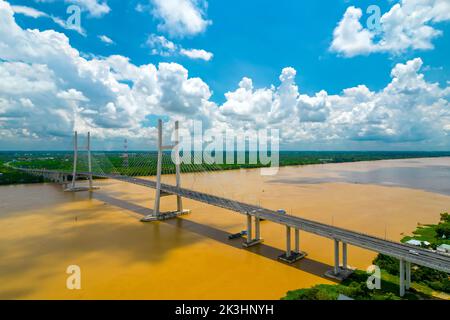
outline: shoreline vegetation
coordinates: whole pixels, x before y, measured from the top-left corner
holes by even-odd
[[[29,175],[11,168],[9,164],[19,167],[30,168],[38,168],[52,170],[62,170],[71,171],[73,159],[71,151],[9,151],[0,153],[0,185],[5,185],[39,183],[45,182],[43,178]],[[423,158],[444,157],[450,156],[450,152],[411,152],[383,151],[280,151],[279,156],[279,167],[333,163],[342,163],[385,160]],[[93,151],[93,157],[95,158],[93,171],[100,170],[104,172],[138,176],[153,176],[156,172],[156,152],[145,152],[129,151],[127,155],[128,166],[124,165],[124,153],[119,151],[103,152]],[[269,166],[261,163],[258,158],[257,164],[221,164],[181,165],[182,173],[192,172],[213,171],[260,168]],[[175,166],[167,160],[163,165],[163,174],[171,174],[175,172]],[[80,171],[86,171],[87,157],[85,162],[79,164]],[[245,156],[247,161],[249,157],[247,152]],[[236,151],[233,159],[237,159]],[[170,157],[170,154],[165,154],[165,157]]]
[[[290,291],[281,300],[336,300],[341,295],[357,300],[406,300],[429,299],[450,299],[450,276],[446,273],[424,267],[411,264],[411,287],[402,299],[399,295],[398,283],[399,269],[399,260],[385,255],[380,254],[374,259],[373,264],[379,267],[381,271],[381,288],[372,290],[369,289],[366,282],[369,276],[365,271],[357,270],[348,278],[339,284],[331,285],[321,284],[309,288]],[[426,248],[435,249],[440,245],[445,244],[450,245],[450,215],[447,213],[442,213],[439,223],[434,225],[424,225],[418,224],[417,229],[413,231],[413,235],[404,237],[400,242],[404,243],[413,239],[421,242],[420,246]]]

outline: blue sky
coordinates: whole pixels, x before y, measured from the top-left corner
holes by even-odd
[[[63,92],[69,92],[83,98],[66,98],[67,106],[53,106],[67,111],[75,108],[87,114],[111,112],[122,113],[106,122],[87,115],[83,128],[97,129],[104,140],[121,138],[106,135],[109,129],[120,128],[121,135],[136,135],[136,123],[143,124],[153,114],[190,120],[207,118],[213,127],[261,128],[277,121],[283,128],[293,116],[301,130],[284,132],[286,149],[369,149],[398,150],[425,149],[448,150],[450,129],[449,114],[450,24],[448,15],[436,9],[438,5],[448,5],[443,1],[422,1],[426,12],[420,24],[402,26],[417,9],[410,1],[377,1],[383,15],[393,11],[398,5],[402,19],[386,18],[385,29],[367,42],[366,10],[374,1],[214,1],[170,0],[175,6],[166,9],[160,0],[97,0],[98,7],[89,7],[85,0],[9,1],[15,7],[14,21],[23,29],[53,30],[67,36],[70,47],[79,51],[79,55],[87,60],[106,60],[111,56],[124,57],[133,68],[151,64],[158,69],[159,62],[174,63],[188,72],[187,84],[179,83],[181,89],[188,87],[195,91],[187,93],[188,98],[177,101],[160,99],[162,88],[168,87],[158,83],[157,101],[138,112],[131,102],[124,103],[119,97],[100,98],[98,92],[90,94],[82,90],[90,85],[66,75],[44,59],[32,60],[20,53],[0,53],[0,60],[11,63],[24,62],[32,66],[36,61],[47,66],[65,84],[52,91],[58,97],[68,97]],[[49,144],[49,132],[58,132],[61,137],[70,133],[60,128],[37,128],[35,123],[24,121],[26,128],[19,128],[17,118],[10,120],[0,112],[5,127],[10,127],[10,134],[0,135],[0,149],[14,148],[13,136],[23,129],[27,131],[16,140],[29,149],[39,140],[50,148],[60,148],[64,142],[56,138]],[[404,121],[411,113],[410,106],[399,107],[394,96],[384,93],[394,78],[390,73],[399,65],[409,65],[413,72],[403,72],[397,77],[411,87],[401,89],[408,97],[400,100],[414,104],[420,114]],[[55,22],[55,17],[65,21],[67,6],[77,4],[82,8],[81,23],[84,35]],[[367,88],[364,99],[351,100],[342,92],[360,86]],[[211,54],[212,58],[193,58],[180,52],[194,49]],[[137,82],[135,77],[121,75],[117,82],[129,85],[131,92]],[[411,96],[420,89],[434,94],[423,101]],[[186,4],[195,16],[184,15],[175,11]],[[130,117],[128,125],[115,125],[114,120]],[[404,43],[395,37],[398,33],[396,27],[405,32]],[[43,98],[22,96],[34,105]],[[435,129],[435,121],[427,117],[431,113],[442,121]],[[23,8],[39,10],[41,16],[35,17]],[[357,106],[370,109],[365,116],[356,111]],[[338,31],[338,24],[343,21],[350,27]],[[104,43],[98,36],[107,36],[114,43]],[[210,115],[206,108],[215,108],[218,115]],[[358,31],[353,23],[359,20],[363,29]],[[252,79],[250,87],[241,82],[245,78]],[[162,39],[174,47],[161,47]],[[6,100],[9,93],[4,89],[0,94]],[[422,73],[424,84],[415,80]],[[280,74],[286,74],[286,82],[280,81]],[[201,83],[189,80],[199,77]],[[185,92],[170,92],[182,96]],[[359,9],[363,15],[356,19]],[[426,104],[434,109],[424,110]],[[270,117],[275,121],[262,121]]]

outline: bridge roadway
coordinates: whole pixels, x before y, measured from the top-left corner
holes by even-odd
[[[317,222],[286,214],[281,214],[276,211],[200,192],[165,184],[161,184],[161,191],[170,194],[179,196],[226,209],[246,215],[257,216],[263,219],[325,237],[400,259],[419,265],[450,273],[450,256],[433,251],[406,244],[383,239],[365,234]],[[155,189],[157,185],[155,181],[125,176],[109,174],[99,174],[93,173],[93,176],[101,178],[109,178],[137,185]],[[45,175],[60,174],[71,175],[71,172],[65,172],[48,170],[16,169],[34,174]],[[89,172],[78,172],[77,174],[83,176],[90,176]]]

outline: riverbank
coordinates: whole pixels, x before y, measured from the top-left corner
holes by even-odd
[[[43,178],[31,176],[13,169],[7,164],[14,163],[15,167],[34,168],[43,168],[51,170],[60,170],[71,171],[73,159],[70,151],[44,151],[40,152],[36,151],[24,152],[13,151],[9,152],[0,152],[0,185],[43,183]],[[398,159],[431,158],[450,157],[450,152],[401,152],[371,151],[364,152],[312,151],[280,151],[279,156],[279,167],[335,163],[346,163]],[[109,173],[113,172],[126,175],[130,174],[144,176],[155,176],[156,154],[151,152],[146,153],[129,151],[127,167],[123,166],[123,152],[93,152],[93,157],[96,158],[94,171],[101,168],[101,172]],[[259,162],[255,164],[234,164],[196,165],[182,166],[182,173],[210,171],[222,171],[259,168],[267,166]],[[173,174],[175,170],[174,166],[167,161],[163,165],[163,174]],[[79,167],[80,171],[87,171],[80,162]],[[237,153],[233,156],[237,160]],[[248,162],[248,154],[246,156]]]

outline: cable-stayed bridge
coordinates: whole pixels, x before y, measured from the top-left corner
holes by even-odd
[[[300,250],[300,231],[308,232],[334,240],[334,269],[327,272],[327,276],[340,280],[344,279],[354,271],[347,266],[347,245],[352,245],[387,255],[399,259],[400,263],[400,295],[404,295],[411,282],[411,263],[450,273],[450,256],[433,251],[406,244],[396,242],[318,222],[264,208],[259,205],[250,204],[211,194],[182,187],[181,182],[182,172],[198,172],[201,168],[206,172],[220,170],[220,166],[201,164],[201,161],[194,161],[198,165],[182,165],[179,160],[178,139],[178,123],[175,124],[175,146],[163,146],[162,131],[162,121],[158,123],[158,149],[157,153],[139,154],[128,154],[127,145],[124,153],[119,160],[109,160],[107,155],[100,153],[92,153],[90,147],[90,137],[89,133],[85,151],[79,150],[77,134],[75,134],[73,164],[72,168],[64,169],[48,169],[12,166],[16,169],[30,174],[42,176],[49,180],[61,183],[67,186],[66,191],[94,191],[93,178],[103,178],[112,179],[157,190],[156,194],[153,214],[142,219],[142,221],[155,221],[173,218],[190,212],[183,209],[182,199],[186,198],[229,210],[246,216],[247,224],[246,238],[243,245],[247,247],[258,245],[262,242],[260,227],[261,219],[285,226],[286,230],[286,251],[279,259],[289,263],[295,262],[305,257],[306,253]],[[177,211],[166,213],[160,213],[160,197],[172,195],[177,197]],[[175,185],[162,183],[161,178],[163,173],[175,173],[176,181]],[[77,176],[90,180],[88,187],[76,187]],[[156,173],[156,181],[145,179],[138,177]],[[175,161],[164,151],[173,150],[176,157]],[[80,163],[80,155],[84,152],[86,156]],[[294,245],[292,248],[292,229],[294,234]],[[192,157],[196,160],[198,156],[194,153]]]

